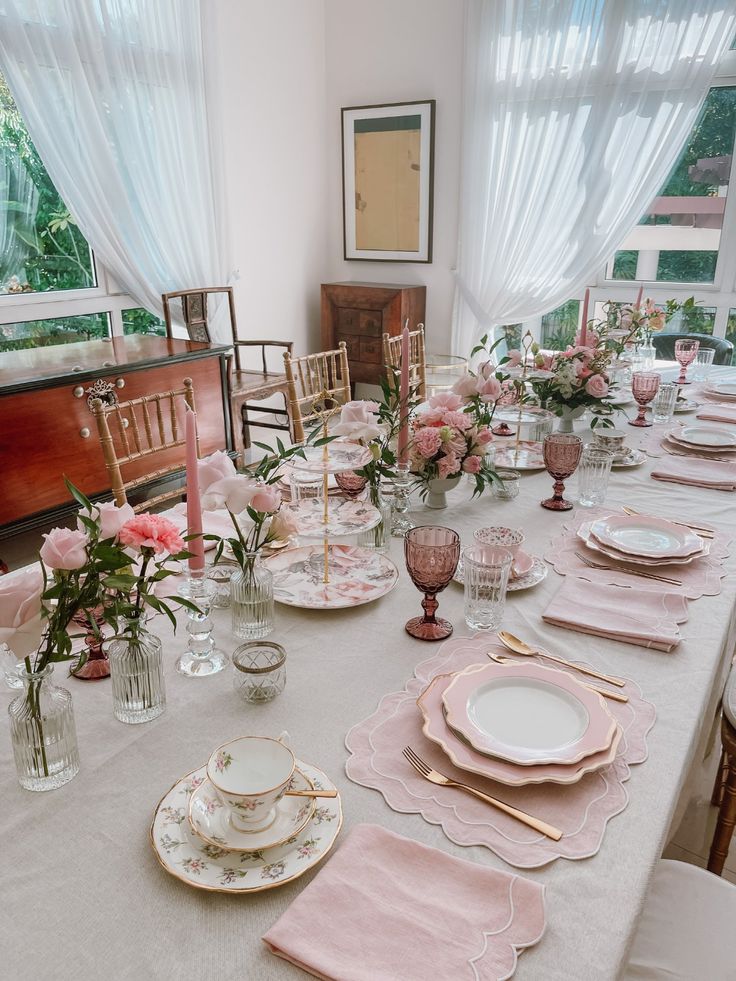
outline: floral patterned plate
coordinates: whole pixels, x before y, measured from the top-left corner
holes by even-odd
[[[274,598],[279,602],[296,607],[312,609],[334,609],[357,606],[373,601],[386,594],[395,586],[399,575],[397,568],[389,558],[376,550],[349,545],[333,544],[328,546],[328,565],[329,583],[324,583],[324,546],[315,545],[285,550],[266,559],[265,564],[273,576]]]
[[[210,844],[235,851],[255,851],[274,847],[283,843],[302,830],[312,816],[316,805],[314,799],[284,796],[277,805],[275,819],[269,827],[260,831],[242,831],[233,826],[228,815],[227,808],[221,803],[211,782],[206,778],[190,796],[188,819],[193,832]],[[311,782],[296,768],[288,789],[301,790],[313,789]]]
[[[233,852],[204,841],[195,835],[186,819],[190,796],[206,778],[206,765],[179,779],[158,804],[149,833],[151,843],[159,862],[168,873],[194,887],[208,891],[243,894],[274,888],[297,878],[320,862],[331,849],[342,825],[342,813],[340,797],[320,799],[312,817],[300,833],[291,837],[282,845],[263,851]],[[297,766],[316,789],[337,789],[324,773],[315,766],[297,760]]]
[[[337,498],[328,501],[328,521],[324,523],[324,499],[311,498],[292,503],[282,505],[282,510],[292,515],[298,523],[298,534],[308,537],[313,536],[339,537],[356,534],[373,528],[381,521],[381,514],[379,510],[367,502]]]
[[[362,468],[373,459],[370,448],[348,441],[336,440],[327,445],[327,456],[326,461],[322,447],[304,446],[304,458],[297,456],[292,457],[290,462],[293,469],[317,473],[335,473]]]
[[[493,465],[497,467],[510,468],[522,471],[545,469],[542,449],[542,442],[520,440],[517,454],[515,439],[496,450]]]

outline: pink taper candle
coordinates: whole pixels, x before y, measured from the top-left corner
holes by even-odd
[[[635,304],[635,309],[639,310],[643,294],[643,287],[640,287],[637,296]]]
[[[196,429],[196,413],[187,406],[185,418],[186,426],[186,476],[187,498],[187,524],[188,534],[199,536],[185,543],[187,550],[192,554],[188,561],[190,573],[201,573],[204,569],[205,564],[204,553],[204,545],[202,537],[202,518],[198,477],[198,463]]]
[[[398,438],[398,463],[408,463],[408,415],[410,344],[409,329],[407,320],[402,332],[400,382],[400,404],[401,420]]]
[[[580,335],[580,342],[581,346],[586,346],[587,342],[587,326],[588,318],[589,298],[590,290],[586,288],[583,307],[582,320]]]

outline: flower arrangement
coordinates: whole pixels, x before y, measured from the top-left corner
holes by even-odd
[[[615,353],[620,354],[633,344],[651,346],[652,336],[662,331],[674,315],[681,310],[688,315],[696,305],[693,295],[681,303],[672,299],[667,300],[664,306],[656,304],[648,297],[643,305],[635,304],[620,305],[613,301],[607,301],[604,305],[606,320],[602,322],[596,322],[594,326],[598,334]]]
[[[540,369],[538,374],[532,373],[529,379],[532,388],[542,405],[559,416],[565,415],[565,411],[581,407],[590,409],[594,416],[591,427],[613,424],[607,418],[614,410],[614,404],[607,399],[609,392],[609,380],[608,371],[612,354],[605,347],[600,337],[595,331],[587,329],[586,345],[577,344],[562,352],[557,352],[547,355],[542,354],[536,344],[532,345],[535,367]]]

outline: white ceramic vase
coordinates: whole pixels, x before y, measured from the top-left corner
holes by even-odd
[[[454,476],[443,478],[434,478],[428,482],[428,493],[426,501],[427,507],[434,509],[443,509],[447,507],[446,494],[457,486],[462,476],[458,474]]]
[[[572,408],[568,407],[564,407],[558,423],[557,432],[562,433],[573,433],[574,429],[574,421],[582,416],[586,410],[586,406],[579,406]]]

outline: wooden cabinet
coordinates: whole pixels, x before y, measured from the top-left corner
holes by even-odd
[[[233,449],[226,383],[228,347],[186,341],[134,335],[106,342],[96,341],[0,354],[0,461],[3,475],[0,485],[0,536],[62,516],[72,505],[63,480],[65,475],[91,497],[109,492],[109,483],[95,423],[88,405],[89,396],[105,390],[122,402],[149,393],[181,388],[184,377],[192,378],[197,411],[201,456],[219,449]],[[179,459],[184,469],[184,446],[167,451],[156,458],[156,469],[176,465]],[[153,469],[150,458],[126,467],[125,478],[137,476]]]
[[[335,349],[341,340],[346,342],[352,383],[359,382],[378,384],[383,373],[382,334],[387,333],[392,336],[399,335],[407,318],[412,330],[425,319],[426,287],[356,282],[321,284],[321,314],[322,346],[324,350]]]

